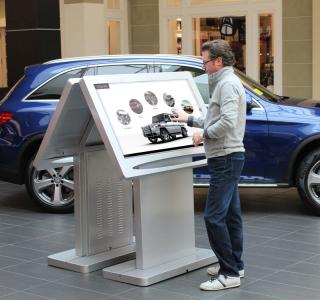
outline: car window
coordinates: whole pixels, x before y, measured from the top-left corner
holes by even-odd
[[[59,100],[61,96],[64,87],[68,79],[73,78],[78,78],[82,77],[86,69],[76,69],[59,75],[43,85],[26,98],[26,100]]]
[[[258,97],[273,103],[277,103],[281,98],[281,97],[273,93],[257,82],[238,70],[236,70],[236,74],[240,79],[243,85],[247,88],[254,94]]]
[[[0,105],[5,102],[16,88],[20,83],[21,82],[22,82],[25,77],[26,76],[22,76],[14,85],[7,93],[4,98],[0,101]]]
[[[164,64],[162,65],[156,65],[154,66],[155,70],[155,72],[177,72],[186,71],[190,72],[193,77],[195,82],[202,97],[204,102],[207,104],[209,103],[209,94],[208,81],[208,77],[206,73],[202,69],[185,66],[179,65]]]
[[[148,73],[148,66],[144,64],[129,64],[127,65],[116,65],[98,66],[97,69],[97,74],[99,75],[103,75],[122,74],[129,74],[144,73]]]

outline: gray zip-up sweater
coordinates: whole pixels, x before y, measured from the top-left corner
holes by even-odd
[[[242,84],[238,77],[235,75],[232,67],[225,67],[217,72],[209,75],[209,83],[212,90],[212,95],[209,102],[207,113],[205,118],[196,118],[189,116],[187,124],[191,126],[205,129],[204,130],[203,135],[205,152],[207,158],[222,156],[224,156],[234,152],[244,152],[243,137],[244,137],[246,117],[246,98],[244,89]]]

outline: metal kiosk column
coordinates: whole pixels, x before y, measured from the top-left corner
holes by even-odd
[[[62,160],[56,157],[76,156],[75,165],[76,199],[80,204],[76,210],[76,214],[80,220],[77,224],[80,233],[76,241],[85,245],[92,245],[101,252],[103,257],[110,256],[107,260],[98,261],[99,254],[90,255],[90,247],[82,247],[82,253],[95,262],[87,269],[91,270],[106,264],[103,277],[140,286],[147,286],[160,281],[213,263],[217,260],[211,250],[195,248],[193,185],[192,168],[203,166],[207,161],[192,159],[197,156],[203,156],[203,148],[192,146],[192,128],[169,120],[172,107],[184,108],[195,116],[204,114],[206,108],[190,74],[186,72],[175,73],[93,76],[70,82],[65,89],[64,94],[50,123],[49,128],[36,158],[36,166],[44,168],[46,160],[61,165]],[[54,254],[55,266],[67,268],[73,260],[81,260],[80,256],[74,259],[74,251]],[[135,260],[133,252],[132,217],[135,225]],[[133,186],[134,207],[132,211],[131,190]],[[100,242],[100,238],[113,243]],[[159,121],[164,115],[167,121]],[[170,103],[165,101],[170,94]],[[110,259],[111,251],[115,255]],[[77,266],[76,271],[83,271]],[[148,136],[151,131],[152,137]]]

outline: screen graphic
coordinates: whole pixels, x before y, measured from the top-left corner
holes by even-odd
[[[187,80],[179,80],[162,81],[164,80],[157,81],[113,83],[96,84],[95,87],[101,102],[107,115],[119,144],[125,157],[135,155],[193,146],[192,139],[193,132],[200,129],[188,127],[185,123],[175,122],[171,120],[172,112],[172,108],[183,110],[188,114],[196,117],[201,115],[194,93]]]

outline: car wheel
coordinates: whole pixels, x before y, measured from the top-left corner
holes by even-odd
[[[29,161],[27,167],[25,177],[26,175],[25,181],[27,190],[34,201],[49,212],[56,212],[65,213],[73,211],[74,199],[74,187],[73,166],[66,166],[59,168],[54,168],[46,170],[36,170],[33,166],[34,156]]]
[[[156,137],[154,138],[148,138],[151,143],[157,143],[158,138]]]
[[[181,128],[182,135],[183,137],[187,137],[188,135],[187,129],[184,127]]]
[[[167,142],[170,141],[170,136],[167,130],[165,129],[161,129],[160,134],[160,136],[163,142]]]
[[[301,162],[298,169],[297,176],[297,187],[301,198],[305,204],[318,214],[320,214],[320,148],[307,154]]]

